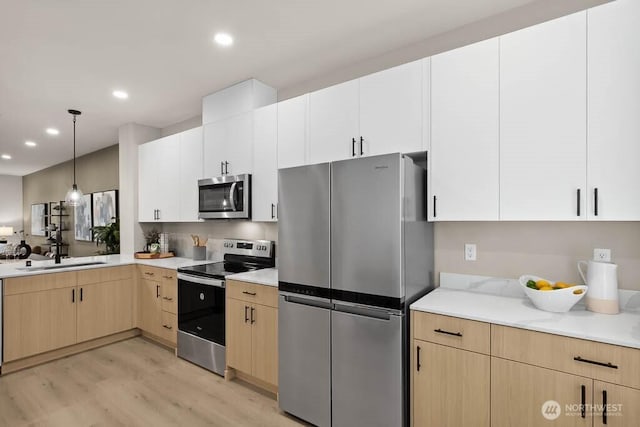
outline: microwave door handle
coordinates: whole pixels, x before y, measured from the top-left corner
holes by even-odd
[[[230,188],[230,201],[232,209],[232,211],[236,211],[237,210],[236,205],[236,194],[237,182],[233,182]]]

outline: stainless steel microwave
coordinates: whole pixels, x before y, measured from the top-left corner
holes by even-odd
[[[233,176],[227,175],[214,178],[204,179],[198,180],[199,196],[199,219],[249,219],[251,215],[251,174],[244,174]]]

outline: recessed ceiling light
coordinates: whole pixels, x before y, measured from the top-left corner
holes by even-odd
[[[52,135],[57,135],[59,134],[59,130],[54,128],[47,128],[46,131],[47,134]]]
[[[34,147],[38,144],[32,141],[25,141],[25,145],[26,145],[30,147]]]
[[[2,159],[8,160],[12,158],[11,155],[7,154],[3,154],[1,155]]]
[[[128,94],[127,92],[120,90],[114,90],[112,93],[114,97],[118,98],[119,99],[127,99],[129,95]]]
[[[214,36],[214,40],[218,45],[227,47],[233,44],[233,40],[232,36],[226,33],[218,33]]]

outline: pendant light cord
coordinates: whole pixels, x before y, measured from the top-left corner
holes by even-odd
[[[73,185],[76,186],[76,115],[73,115],[73,175],[74,173]]]

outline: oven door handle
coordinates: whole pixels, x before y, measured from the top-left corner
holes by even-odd
[[[188,282],[209,286],[212,286],[221,288],[225,288],[225,281],[223,280],[206,278],[198,276],[191,275],[183,273],[178,273],[177,276],[178,280],[182,280]]]
[[[230,188],[230,200],[232,211],[236,211],[237,209],[236,198],[237,182],[233,182]]]

